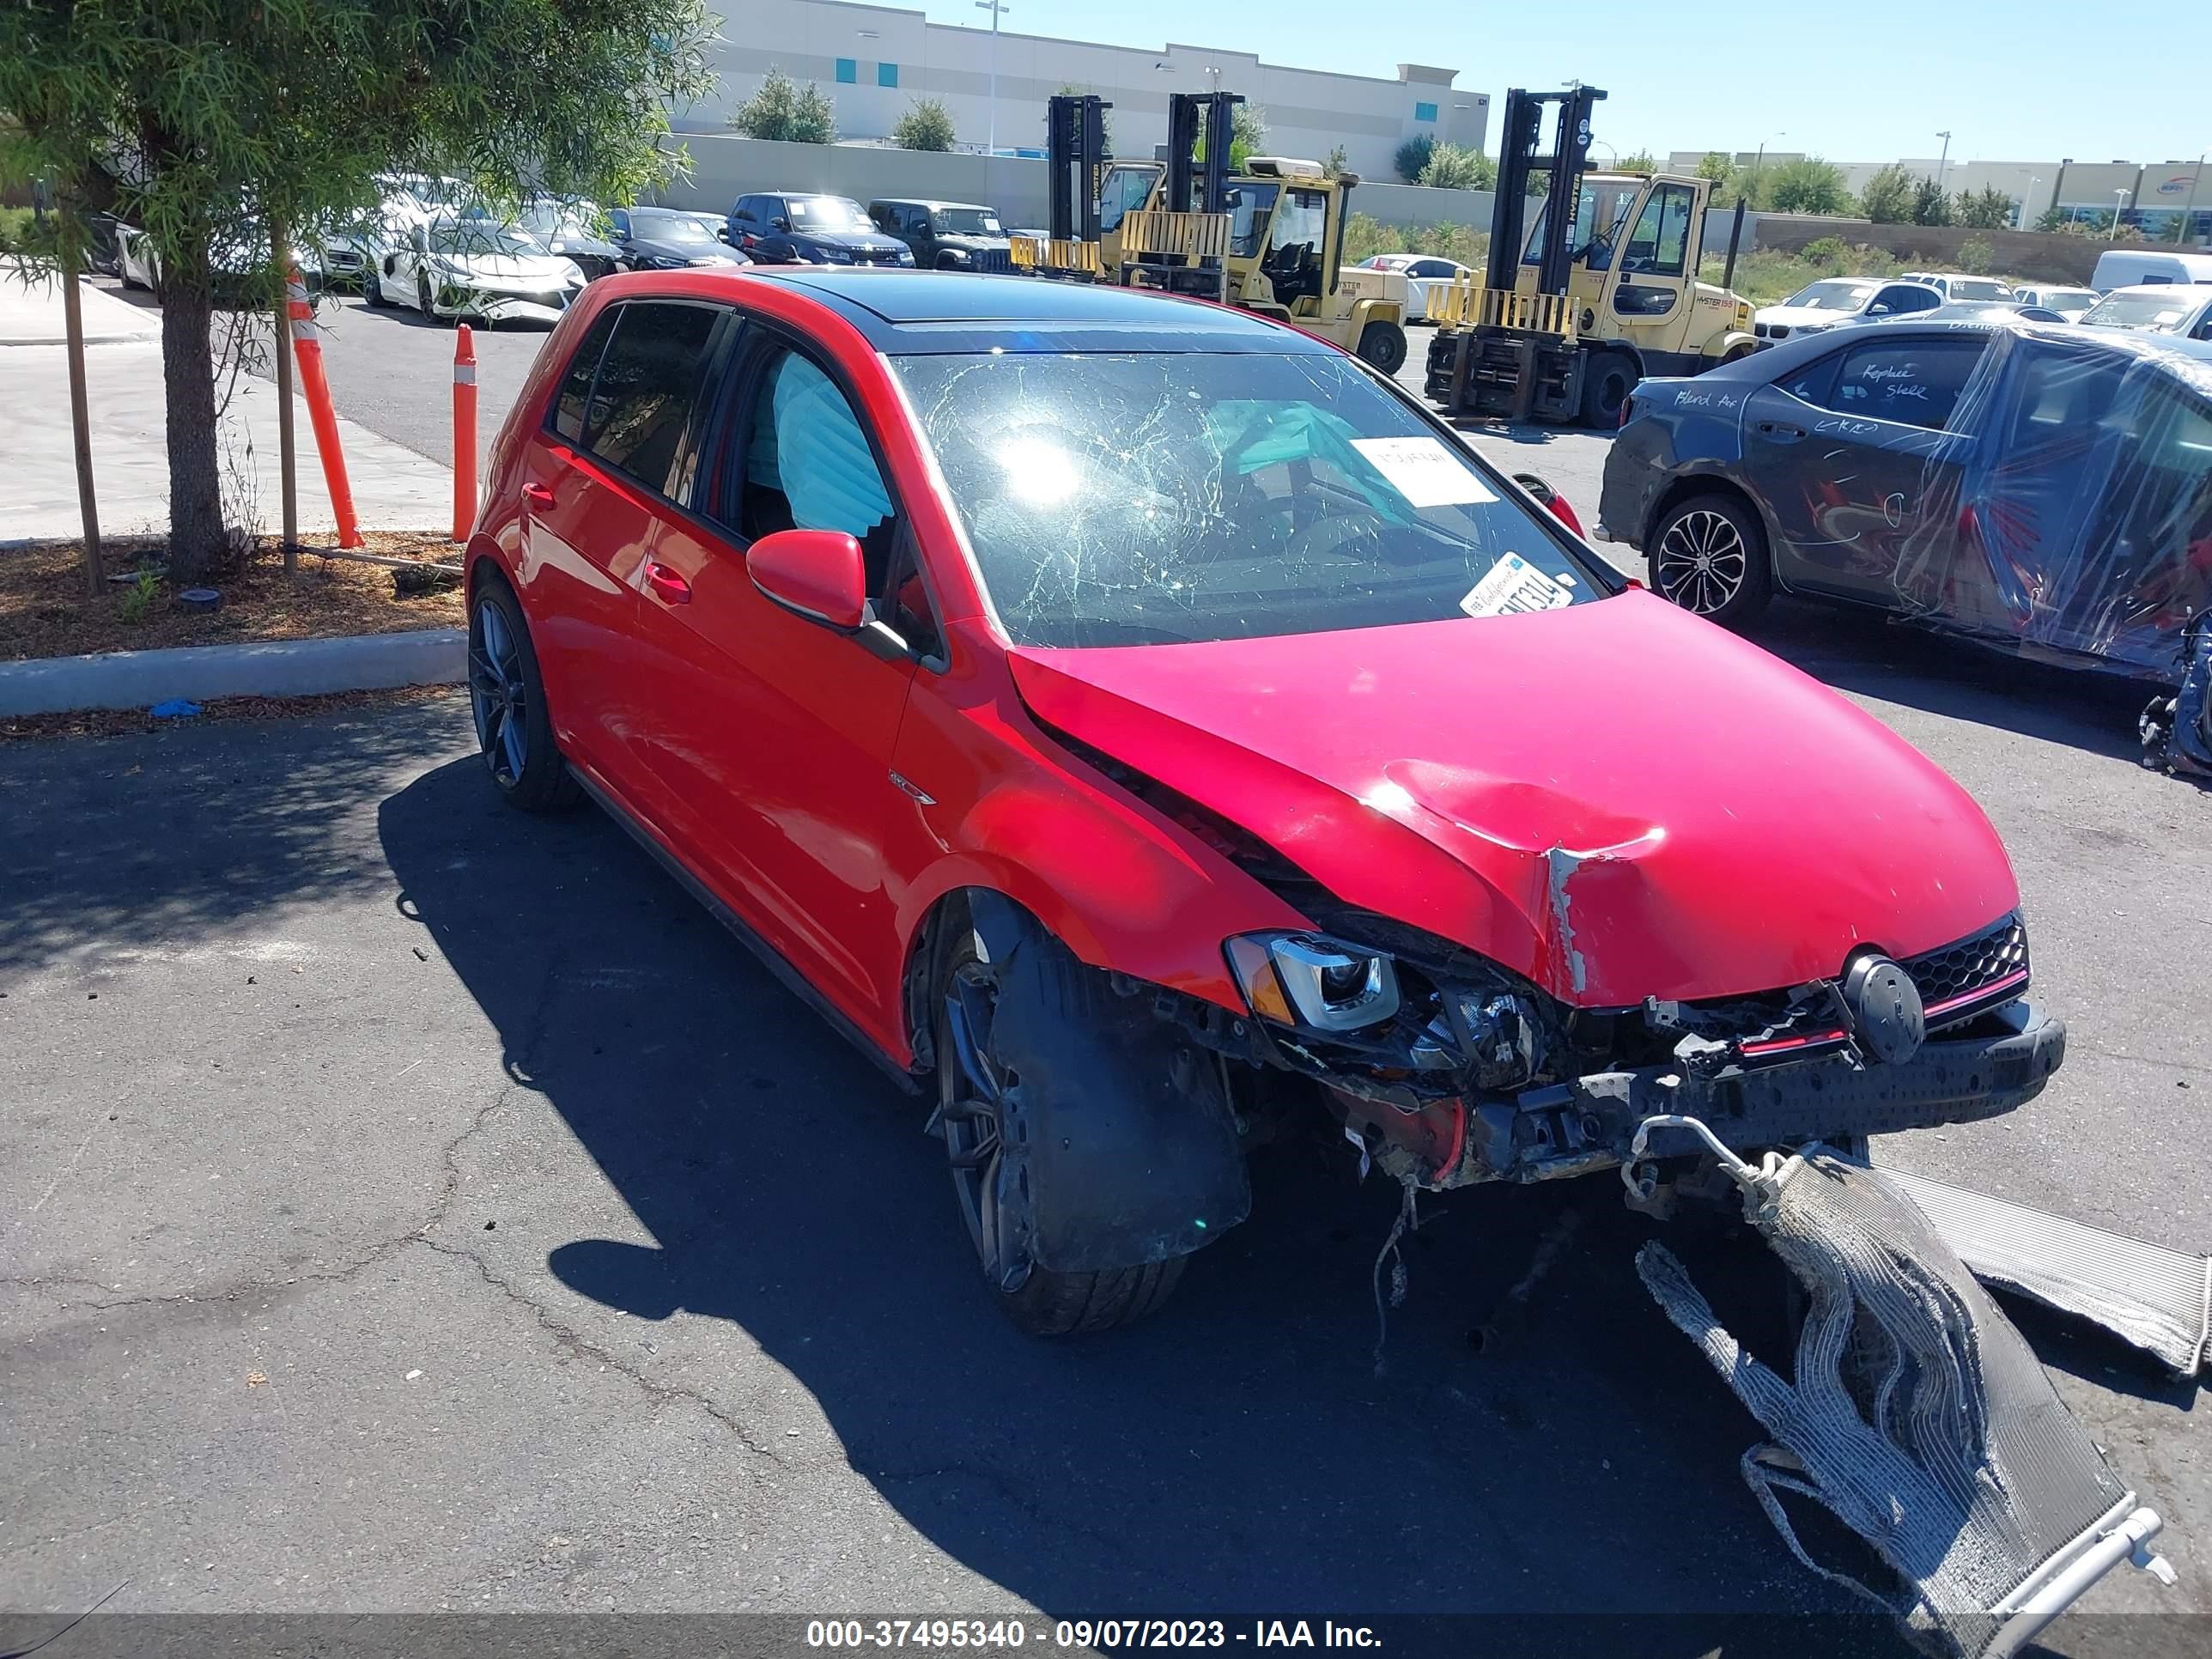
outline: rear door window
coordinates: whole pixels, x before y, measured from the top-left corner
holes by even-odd
[[[672,471],[695,413],[714,327],[722,313],[718,307],[689,303],[637,301],[619,307],[620,319],[599,365],[589,402],[583,442],[592,454],[657,492],[669,493]]]
[[[1834,383],[1818,401],[1843,414],[1941,430],[1956,430],[1961,397],[1986,350],[1986,342],[1979,337],[1873,343],[1857,345],[1842,354]]]
[[[594,320],[579,344],[556,393],[550,422],[555,432],[571,444],[580,443],[592,389],[606,344],[623,307],[611,307]]]

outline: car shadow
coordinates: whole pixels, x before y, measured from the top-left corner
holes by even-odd
[[[731,1334],[763,1352],[817,1401],[853,1468],[938,1549],[1054,1615],[1123,1610],[1642,1615],[1607,1648],[1682,1656],[1712,1650],[1755,1615],[1822,1613],[1790,1639],[1814,1651],[1905,1652],[1883,1630],[1832,1617],[1863,1606],[1795,1565],[1735,1472],[1759,1428],[1643,1292],[1632,1255],[1653,1224],[1626,1212],[1609,1178],[1462,1194],[1436,1205],[1403,1248],[1409,1291],[1402,1307],[1377,1310],[1377,1259],[1399,1199],[1379,1176],[1360,1183],[1348,1148],[1300,1139],[1255,1157],[1254,1217],[1200,1255],[1158,1317],[1115,1335],[1052,1342],[1020,1336],[990,1306],[956,1214],[940,1149],[921,1133],[925,1109],[837,1039],[596,810],[538,820],[501,808],[471,759],[431,770],[381,803],[379,833],[403,896],[499,1035],[509,1073],[554,1109],[619,1202],[538,1262],[559,1322],[592,1333],[615,1315],[657,1322],[686,1380],[728,1376]],[[1759,1321],[1782,1317],[1774,1261],[1749,1240],[1711,1240],[1674,1223],[1668,1238]],[[1543,1238],[1557,1240],[1552,1265],[1517,1301]],[[732,1421],[747,1409],[735,1393],[714,1403]]]
[[[1833,688],[2115,758],[2137,759],[2142,752],[2136,721],[2156,688],[2113,673],[2027,659],[1874,612],[1790,599],[1778,599],[1769,612],[1745,631],[1759,646]]]

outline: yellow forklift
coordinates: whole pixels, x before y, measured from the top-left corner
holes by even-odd
[[[1743,203],[1738,201],[1722,284],[1698,281],[1711,181],[1680,175],[1586,172],[1592,107],[1606,93],[1583,86],[1561,94],[1508,91],[1486,273],[1430,289],[1427,313],[1438,325],[1426,357],[1426,394],[1452,416],[1583,423],[1611,429],[1638,380],[1648,375],[1690,375],[1755,349],[1752,307],[1730,289],[1743,221]],[[1545,106],[1558,105],[1552,152],[1539,154]],[[1526,224],[1530,179],[1540,176],[1547,186],[1531,226]]]
[[[1234,175],[1227,165],[1237,94],[1171,94],[1166,160],[1152,163],[1109,161],[1103,151],[1103,112],[1112,106],[1089,94],[1052,97],[1048,109],[1049,224],[1045,238],[1013,238],[1013,263],[1040,275],[1191,295],[1269,315],[1340,345],[1388,374],[1406,359],[1406,280],[1398,273],[1341,267],[1341,247],[1354,174],[1328,178],[1319,163],[1281,157],[1253,157]]]

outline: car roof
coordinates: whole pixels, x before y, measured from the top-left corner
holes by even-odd
[[[1192,351],[1326,354],[1335,349],[1304,332],[1233,307],[1100,284],[1054,282],[1028,276],[972,274],[906,269],[872,270],[805,265],[748,268],[731,280],[776,283],[803,291],[854,326],[877,350],[893,354],[968,353],[994,349],[1027,351]]]
[[[2191,303],[2200,303],[2212,297],[2212,293],[2197,294],[2195,284],[2159,283],[2140,283],[2118,287],[2108,291],[2103,297],[2145,295],[2171,298],[2178,295],[2189,296]]]
[[[965,209],[988,212],[996,211],[984,204],[946,199],[921,198],[879,198],[872,199],[869,206],[898,206],[918,207],[932,210],[945,209]]]

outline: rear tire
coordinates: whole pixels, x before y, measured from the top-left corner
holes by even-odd
[[[1387,321],[1375,321],[1368,324],[1361,334],[1357,350],[1358,356],[1382,374],[1394,376],[1407,361],[1408,348],[1406,334],[1398,324]]]
[[[1586,367],[1580,410],[1581,423],[1592,429],[1612,430],[1619,427],[1621,409],[1632,392],[1638,378],[1632,361],[1616,351],[1595,354]]]
[[[470,611],[468,668],[471,709],[483,755],[495,789],[508,805],[532,813],[558,811],[575,804],[581,792],[558,750],[550,724],[541,674],[519,601],[503,578],[488,573],[480,577]]]
[[[996,973],[972,927],[963,927],[949,939],[936,980],[934,1004],[938,1131],[946,1147],[957,1201],[994,1299],[1003,1315],[1027,1334],[1056,1336],[1103,1331],[1134,1322],[1160,1308],[1179,1281],[1188,1258],[1181,1255],[1120,1269],[1079,1273],[1053,1273],[1028,1260],[1019,1208],[1029,1194],[1025,1171],[1018,1189],[1001,1190],[1001,1103],[1019,1079],[994,1057],[990,1039],[990,1017],[996,1002]],[[1042,939],[1023,948],[1055,948]]]
[[[1667,599],[1729,629],[1741,629],[1765,611],[1772,596],[1772,572],[1764,531],[1754,511],[1741,498],[1711,492],[1692,496],[1667,510],[1654,531],[1648,556],[1651,587]]]

